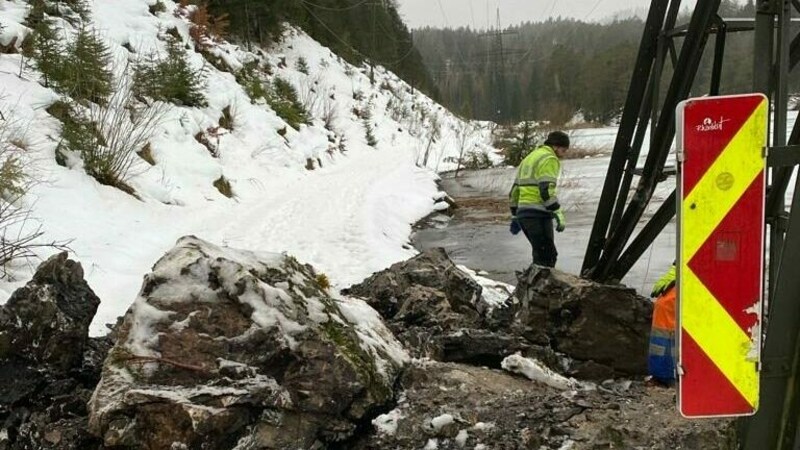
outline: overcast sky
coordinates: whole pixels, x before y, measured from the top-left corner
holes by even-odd
[[[612,16],[619,11],[647,10],[652,0],[397,0],[406,23],[411,29],[426,26],[449,27],[469,26],[475,28],[487,28],[487,18],[492,27],[496,22],[496,13],[499,6],[502,27],[526,21],[542,21],[551,16],[567,16],[582,20],[601,20]]]

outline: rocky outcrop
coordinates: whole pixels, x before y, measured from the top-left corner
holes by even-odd
[[[619,374],[626,375],[644,375],[647,371],[648,340],[652,314],[652,302],[637,295],[634,290],[623,286],[601,285],[555,270],[533,266],[520,275],[515,296],[521,301],[514,320],[514,328],[531,342],[550,346],[553,350],[567,355],[574,361],[570,374],[582,378],[601,379]]]
[[[107,447],[138,448],[280,449],[293,448],[319,448],[351,437],[356,428],[394,400],[393,384],[408,357],[372,309],[359,300],[332,297],[324,288],[324,280],[312,268],[284,255],[244,252],[217,247],[193,237],[186,237],[157,262],[119,329],[119,338],[104,365],[102,378],[90,402],[90,427]]]
[[[79,449],[96,447],[99,442],[87,432],[87,413],[86,404],[100,375],[100,366],[110,346],[107,338],[89,339],[88,329],[100,302],[84,279],[81,265],[67,258],[66,252],[50,258],[39,266],[32,280],[14,293],[0,309],[0,419],[2,423],[0,434],[0,448],[61,449]]]
[[[431,358],[441,361],[461,362],[498,367],[504,357],[519,351],[541,353],[545,349],[532,345],[522,337],[507,333],[515,309],[513,299],[497,292],[488,292],[471,275],[460,269],[451,261],[443,249],[438,248],[426,251],[406,261],[398,263],[383,271],[374,274],[362,283],[345,290],[346,294],[362,297],[378,311],[398,338],[414,356]]]
[[[609,382],[596,386],[585,386],[570,390],[564,390],[490,369],[451,363],[419,362],[406,370],[401,380],[405,392],[397,407],[373,420],[373,432],[348,447],[355,450],[436,448],[440,450],[473,449],[556,449],[589,450],[613,448],[671,450],[676,448],[714,450],[731,450],[736,448],[732,420],[708,420],[688,425],[675,409],[673,390],[646,387],[640,382]]]

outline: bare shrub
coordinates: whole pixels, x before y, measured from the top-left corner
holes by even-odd
[[[299,57],[296,63],[296,69],[300,72],[306,75],[309,75],[310,69],[307,60],[303,57]]]
[[[476,130],[472,124],[465,120],[462,120],[459,125],[457,130],[458,136],[459,153],[455,175],[457,177],[464,161],[464,156],[467,144],[475,134]]]
[[[143,149],[166,114],[168,107],[165,103],[143,104],[135,102],[131,82],[124,78],[118,78],[114,92],[106,105],[89,105],[85,107],[76,103],[71,103],[65,117],[61,117],[63,125],[62,131],[63,139],[59,147],[78,153],[81,157],[85,172],[102,184],[118,188],[134,196],[133,190],[126,182],[137,159],[137,152]]]
[[[482,151],[469,151],[464,157],[462,162],[465,169],[470,170],[480,170],[489,168],[493,166],[492,162],[488,154]]]
[[[322,119],[324,123],[325,128],[330,131],[335,131],[335,123],[338,117],[338,111],[335,96],[332,94],[324,98],[322,105]]]
[[[602,145],[589,143],[589,144],[579,142],[572,145],[562,158],[563,159],[581,159],[600,156],[608,154],[611,152],[611,148]],[[572,139],[573,143],[574,139]]]
[[[430,122],[430,132],[428,141],[426,147],[421,165],[423,167],[427,167],[429,159],[432,146],[441,136],[441,126],[437,118],[433,116]],[[419,163],[416,165],[420,165]]]
[[[232,131],[236,128],[241,121],[241,115],[240,108],[234,100],[234,103],[227,106],[223,108],[222,113],[218,121],[219,127]]]
[[[324,95],[323,89],[320,88],[320,77],[316,77],[313,79],[307,78],[301,81],[300,89],[298,93],[300,102],[304,110],[311,116],[317,116],[322,106]]]
[[[38,258],[38,252],[44,250],[55,250],[60,251],[69,250],[67,241],[42,241],[43,232],[42,225],[32,217],[31,209],[23,202],[23,198],[36,181],[31,176],[31,159],[17,143],[25,141],[23,127],[11,117],[11,113],[0,111],[0,278],[8,278],[8,266],[14,262]]]

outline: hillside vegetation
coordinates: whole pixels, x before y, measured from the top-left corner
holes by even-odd
[[[92,332],[99,333],[129,306],[150,264],[182,235],[195,234],[216,243],[260,250],[287,251],[323,270],[333,286],[352,283],[414,253],[406,244],[413,223],[434,209],[437,171],[454,169],[471,161],[488,161],[490,125],[462,121],[382,65],[352,64],[293,25],[284,23],[268,43],[246,42],[232,33],[235,18],[212,12],[208,5],[144,0],[86,1],[2,0],[0,8],[0,288],[6,295],[31,275],[31,261],[63,248],[71,249],[87,269],[88,282],[103,300]]]
[[[245,42],[266,45],[280,39],[286,23],[299,27],[316,40],[353,64],[365,62],[382,65],[400,76],[410,84],[427,92],[432,92],[433,85],[419,53],[413,43],[411,34],[399,15],[396,0],[208,0],[208,8],[214,17],[224,16],[233,39]]]

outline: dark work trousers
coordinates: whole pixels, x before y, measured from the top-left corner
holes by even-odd
[[[558,253],[554,241],[554,230],[553,217],[519,217],[518,221],[525,235],[529,241],[532,247],[533,263],[540,266],[550,267],[554,267],[556,263]]]

